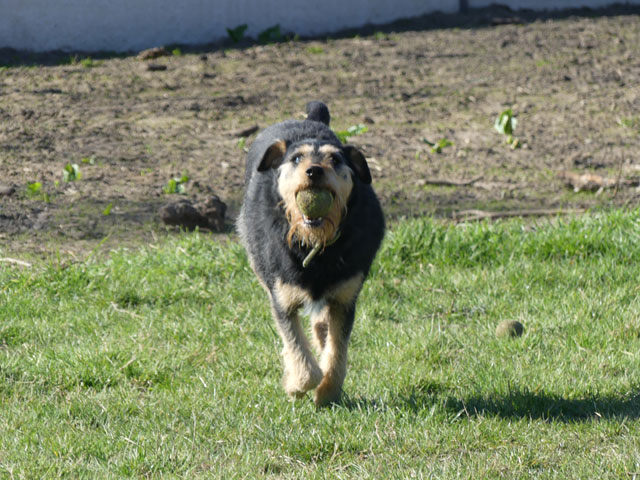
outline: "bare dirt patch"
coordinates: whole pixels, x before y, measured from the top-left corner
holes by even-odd
[[[244,163],[242,132],[248,146],[255,136],[254,129],[290,117],[301,117],[306,102],[318,98],[330,105],[333,129],[342,130],[357,124],[367,125],[368,131],[349,140],[367,152],[378,193],[389,218],[428,214],[451,217],[464,210],[493,210],[587,208],[598,206],[636,206],[640,198],[636,180],[640,175],[640,9],[618,7],[596,12],[584,11],[549,16],[494,8],[457,16],[432,16],[331,39],[318,39],[226,49],[222,47],[183,49],[183,53],[151,59],[167,69],[149,69],[147,61],[134,57],[77,56],[74,64],[67,54],[31,55],[2,51],[0,77],[0,253],[16,255],[48,254],[55,250],[77,255],[100,245],[111,247],[151,241],[168,230],[160,223],[159,208],[179,195],[164,193],[170,179],[188,176],[184,195],[195,200],[215,193],[229,205],[227,227],[229,231],[241,199]],[[597,192],[574,192],[558,173],[594,173],[620,183]],[[513,150],[493,128],[495,117],[509,107],[519,119],[515,133],[522,147]],[[63,181],[65,164],[77,164],[82,177],[77,181]],[[445,139],[440,152],[429,144]]]

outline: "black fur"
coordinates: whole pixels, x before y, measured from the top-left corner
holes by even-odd
[[[266,128],[253,143],[247,156],[244,201],[237,223],[238,230],[255,272],[269,293],[275,321],[283,341],[284,378],[283,386],[289,395],[300,397],[315,388],[315,404],[320,407],[339,401],[347,368],[347,347],[354,321],[357,297],[382,240],[385,228],[382,210],[371,186],[371,176],[363,155],[354,147],[342,145],[329,126],[330,116],[327,107],[318,101],[307,105],[308,118],[303,121],[289,120]],[[316,152],[329,143],[340,150],[331,154],[333,168],[345,175],[344,162],[351,168],[353,185],[336,237],[320,252],[286,239],[290,228],[278,187],[281,165],[299,157],[299,143],[312,144]],[[303,305],[311,306],[312,332],[322,360],[318,363],[310,350],[297,313]],[[313,168],[306,165],[305,183]],[[303,266],[306,258],[312,258]]]
[[[311,140],[343,147],[335,135],[324,122],[307,119],[303,121],[290,120],[270,126],[261,132],[250,148],[246,161],[245,190],[242,212],[238,220],[238,227],[257,274],[270,290],[278,277],[311,291],[313,299],[320,299],[327,288],[360,272],[366,276],[384,235],[384,218],[377,197],[369,184],[354,175],[354,186],[347,204],[348,212],[340,227],[340,236],[334,244],[327,246],[323,253],[315,257],[307,268],[302,268],[302,263],[309,250],[294,243],[291,249],[285,240],[289,227],[277,188],[278,171],[273,169],[259,172],[258,167],[267,149],[278,139],[284,140],[289,146],[303,140]],[[323,103],[309,110],[313,117],[329,121],[328,109]],[[348,163],[350,157],[345,153]]]
[[[327,107],[324,103],[317,101],[312,101],[306,104],[307,121],[311,120],[316,121],[323,123],[329,127],[330,121],[330,115],[329,111]]]

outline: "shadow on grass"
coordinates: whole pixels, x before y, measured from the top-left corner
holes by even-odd
[[[626,398],[605,395],[601,396],[597,395],[581,398],[564,398],[556,394],[521,392],[512,393],[504,396],[474,396],[464,399],[446,399],[445,408],[449,411],[459,413],[472,417],[477,416],[497,416],[503,418],[525,418],[566,422],[575,422],[596,420],[601,418],[608,419],[628,420],[640,418],[640,393],[632,393]]]
[[[584,422],[601,419],[633,420],[640,418],[640,392],[632,391],[627,396],[595,395],[578,398],[565,398],[556,394],[540,392],[519,391],[492,395],[474,395],[464,398],[458,398],[452,395],[449,387],[435,383],[430,383],[412,387],[401,393],[392,401],[386,402],[379,399],[355,398],[345,398],[342,403],[342,407],[351,410],[380,410],[390,408],[410,411],[416,413],[427,411],[434,408],[457,417],[465,417],[493,416],[512,419],[525,418],[537,420],[567,422]]]

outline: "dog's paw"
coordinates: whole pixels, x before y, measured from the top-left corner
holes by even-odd
[[[339,403],[342,392],[342,386],[330,381],[325,377],[315,392],[314,402],[317,407],[325,407],[334,404]]]
[[[319,385],[322,379],[322,371],[316,364],[302,368],[297,368],[294,370],[287,370],[284,377],[283,384],[285,390],[288,395],[293,397],[300,398],[304,396],[306,392],[313,389]]]

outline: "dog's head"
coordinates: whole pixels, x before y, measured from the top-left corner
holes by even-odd
[[[357,181],[366,184],[371,184],[371,175],[364,156],[357,148],[349,145],[339,145],[312,140],[305,140],[288,145],[284,140],[277,140],[268,147],[258,167],[258,171],[277,169],[277,187],[290,228],[287,238],[290,247],[295,240],[308,247],[325,246],[336,239],[342,220],[347,212],[347,204]],[[300,195],[304,191],[320,192],[323,199],[329,198],[330,207],[321,209],[323,214],[301,208]]]

